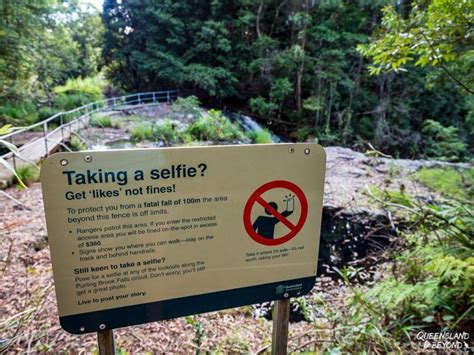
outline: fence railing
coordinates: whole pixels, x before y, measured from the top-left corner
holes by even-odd
[[[44,145],[45,157],[50,153],[48,142],[52,141],[57,144],[58,140],[63,141],[65,137],[65,132],[71,133],[71,131],[87,126],[92,114],[99,112],[120,108],[120,107],[147,104],[169,103],[177,99],[178,95],[178,90],[167,90],[165,91],[159,91],[139,93],[106,99],[87,104],[69,111],[58,113],[44,120],[2,136],[0,136],[0,140],[4,140],[16,145],[15,141],[19,141],[18,137],[26,132],[41,131],[42,135],[22,145],[19,152],[24,151],[30,146],[34,144],[38,144],[38,140],[44,140]],[[15,159],[15,155],[10,151],[0,156],[5,159]],[[50,129],[53,124],[56,126],[52,129]]]

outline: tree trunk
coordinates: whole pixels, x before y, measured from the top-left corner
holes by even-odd
[[[275,12],[274,19],[273,19],[270,31],[270,37],[272,36],[276,22],[278,18],[281,8],[286,4],[288,0],[285,0],[280,3]]]
[[[389,138],[390,134],[390,128],[387,119],[387,110],[390,100],[389,96],[385,87],[387,82],[387,74],[383,74],[380,76],[379,93],[379,103],[375,109],[376,119],[376,125],[374,141],[376,147],[382,149],[384,145]]]
[[[321,91],[322,85],[322,81],[321,76],[319,73],[318,80],[317,88],[318,106],[319,106],[316,111],[314,125],[314,131],[315,135],[317,134],[317,130],[320,119],[321,114],[322,100],[322,96],[323,98]]]
[[[351,122],[353,113],[352,109],[353,101],[354,96],[357,94],[360,84],[360,75],[363,68],[363,56],[359,54],[359,60],[353,87],[350,93],[349,99],[349,103],[347,109],[347,118],[344,124],[343,132],[342,133],[343,139],[343,143],[346,144],[350,129]]]
[[[329,95],[329,99],[327,111],[326,124],[326,133],[330,133],[330,124],[332,112],[333,97],[335,88],[336,85],[332,83],[330,85]]]
[[[261,15],[263,8],[263,0],[261,0],[257,13],[256,20],[256,28],[257,38],[260,38],[261,36],[261,32],[260,25]]]
[[[297,71],[297,76],[295,92],[296,98],[296,104],[298,113],[300,113],[302,108],[302,82],[304,70],[305,61],[304,56],[305,49],[307,40],[306,35],[308,25],[306,21],[301,31],[302,35],[302,39],[301,48],[303,53],[303,57]],[[304,6],[307,14],[309,6],[308,0],[306,0]]]

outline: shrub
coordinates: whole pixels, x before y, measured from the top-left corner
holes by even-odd
[[[94,127],[99,127],[103,128],[112,127],[112,122],[110,117],[108,116],[104,116],[96,114],[93,114],[90,119],[89,124]]]
[[[408,195],[398,195],[395,201],[390,194],[386,194],[386,208],[396,213],[400,210],[408,213],[416,228],[413,232],[405,236],[408,248],[397,257],[395,272],[367,294],[392,312],[412,317],[405,321],[412,323],[437,323],[441,326],[453,326],[459,323],[465,315],[474,294],[474,260],[473,256],[474,244],[471,237],[474,233],[474,216],[463,204],[451,199],[438,199],[435,205],[417,202]],[[404,197],[406,201],[400,201]]]
[[[154,127],[154,137],[157,139],[162,140],[168,143],[175,142],[178,140],[178,136],[179,136],[178,132],[177,132],[175,124],[169,119],[165,119],[164,121],[158,124]]]
[[[339,136],[336,134],[331,132],[327,132],[324,130],[317,130],[316,132],[316,136],[318,140],[318,142],[320,142],[327,145],[337,144],[337,143],[339,140]]]
[[[100,76],[90,78],[77,78],[68,80],[65,85],[56,87],[54,91],[56,95],[53,101],[54,107],[64,110],[70,110],[83,105],[103,99],[102,91],[106,83]]]
[[[258,144],[266,144],[271,143],[273,142],[272,138],[272,134],[266,129],[262,129],[257,131],[253,131],[248,134],[248,136],[252,141],[253,143]]]
[[[426,120],[423,125],[422,132],[425,137],[426,147],[426,152],[428,156],[438,158],[444,160],[458,160],[464,156],[467,152],[467,145],[459,138],[458,129],[452,126],[446,127],[434,120]]]
[[[16,169],[16,172],[17,176],[15,177],[15,181],[18,185],[19,188],[21,185],[20,181],[22,181],[25,185],[29,186],[31,183],[39,181],[39,172],[40,172],[38,167],[28,164],[26,165],[22,165]]]
[[[385,208],[399,217],[401,212],[408,221],[412,222],[410,231],[399,235],[404,249],[396,248],[393,253],[394,259],[383,268],[383,278],[372,285],[356,286],[350,283],[350,266],[339,272],[350,291],[346,306],[342,310],[336,309],[329,304],[325,305],[326,311],[335,328],[334,337],[343,352],[361,352],[369,347],[378,348],[382,352],[402,352],[398,344],[407,343],[406,338],[417,333],[423,328],[427,331],[441,331],[466,329],[472,321],[472,306],[474,291],[474,265],[472,236],[474,232],[474,217],[468,208],[454,200],[438,199],[435,206],[422,202],[402,193],[379,190],[371,194]],[[423,343],[415,345],[423,347]]]
[[[35,104],[29,101],[20,103],[6,102],[0,105],[0,121],[6,124],[9,123],[14,123],[20,126],[25,126],[30,125],[38,121],[38,116]]]
[[[85,150],[89,147],[88,146],[82,139],[75,135],[73,135],[70,140],[69,145],[72,151],[80,151]]]
[[[180,97],[175,101],[171,107],[171,112],[184,115],[188,115],[190,114],[195,118],[200,115],[200,103],[199,99],[195,96],[189,96],[185,98]]]
[[[77,93],[73,94],[64,94],[56,95],[53,100],[53,106],[63,111],[67,111],[87,104],[96,100],[91,99],[91,97],[86,94]]]
[[[276,110],[278,109],[278,105],[272,102],[267,101],[262,97],[258,97],[256,98],[252,98],[250,101],[250,106],[251,110],[261,116],[264,116],[271,117]]]
[[[130,136],[131,141],[136,142],[144,141],[149,140],[153,140],[154,138],[153,126],[150,124],[145,124],[141,123],[141,124],[136,125],[131,129]]]
[[[79,93],[87,95],[95,99],[94,102],[103,99],[102,92],[106,84],[106,83],[100,75],[95,77],[90,77],[82,79],[81,77],[74,79],[68,79],[65,85],[55,87],[53,91],[57,94],[66,94]]]
[[[312,133],[313,135],[315,130],[311,127],[299,127],[294,134],[294,136],[298,142],[305,142]]]
[[[211,109],[205,114],[201,116],[190,125],[184,133],[187,133],[196,140],[204,141],[203,140],[219,141],[237,139],[243,139],[244,135],[238,126],[229,121],[227,118],[222,115],[221,111]]]
[[[41,121],[49,118],[62,111],[60,110],[55,108],[47,107],[43,107],[38,110],[38,121]]]

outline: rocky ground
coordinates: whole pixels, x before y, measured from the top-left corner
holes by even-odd
[[[0,250],[0,349],[7,353],[48,351],[52,352],[65,351],[77,353],[89,353],[97,348],[95,334],[81,336],[71,335],[61,330],[56,313],[56,305],[40,184],[36,183],[26,190],[9,189],[5,190],[15,201],[0,193],[0,226],[2,246]],[[173,352],[216,351],[256,352],[268,349],[271,337],[271,322],[261,317],[256,317],[252,306],[235,309],[120,329],[116,331],[116,348],[134,352]],[[331,147],[325,149],[328,157],[324,205],[337,207],[339,212],[364,209],[376,212],[375,204],[371,202],[367,193],[367,187],[373,185],[383,188],[399,190],[401,188],[411,194],[429,196],[431,192],[411,179],[411,175],[419,166],[433,164],[416,161],[392,160],[381,158],[370,158],[345,148]],[[309,350],[317,344],[319,348],[332,342],[328,323],[323,314],[318,314],[312,322],[293,322],[290,327],[290,350]],[[319,278],[311,297],[317,294],[336,306],[344,302],[344,288],[328,277]]]

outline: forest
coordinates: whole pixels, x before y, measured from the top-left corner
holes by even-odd
[[[92,6],[73,1],[2,2],[0,10],[2,15],[0,65],[0,117],[3,123],[29,124],[60,110],[69,109],[106,95],[151,91],[156,89],[175,88],[195,94],[211,107],[225,107],[249,113],[292,141],[315,139],[325,145],[342,145],[365,151],[368,141],[377,149],[395,157],[430,157],[453,161],[468,160],[473,147],[473,5],[468,1],[344,1],[340,0],[306,1],[250,1],[243,1],[125,1],[105,1],[101,12]]]
[[[474,2],[465,0],[141,0],[1,0],[0,5],[0,223],[4,243],[0,250],[0,353],[47,352],[96,353],[97,341],[94,334],[77,336],[66,333],[59,326],[40,179],[43,160],[50,152],[119,149],[278,143],[318,143],[325,148],[327,160],[316,284],[309,294],[291,299],[289,353],[405,353],[427,351],[472,351],[474,332],[474,167]],[[216,312],[199,314],[119,329],[115,332],[117,353],[169,352],[174,353],[269,353],[274,303],[266,302]],[[64,175],[70,185],[116,183],[115,194],[134,181],[126,166],[118,174],[106,169],[87,175],[71,170]],[[20,157],[37,140],[44,155],[31,160]],[[188,164],[182,172],[200,181],[198,165]],[[164,174],[174,179],[174,170],[165,170]],[[168,185],[162,193],[174,191],[175,185]],[[156,169],[156,180],[165,180]],[[2,174],[9,171],[9,182]]]

